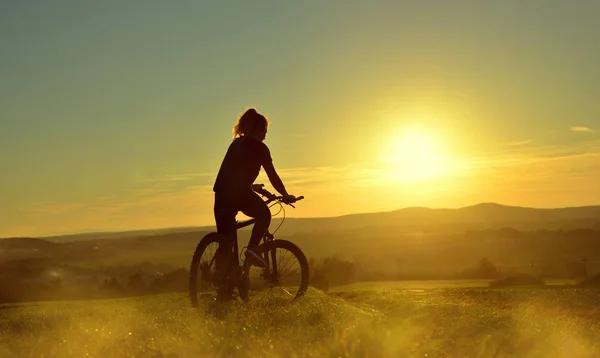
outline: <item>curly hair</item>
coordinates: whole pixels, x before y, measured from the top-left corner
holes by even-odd
[[[260,126],[264,128],[268,128],[269,122],[266,117],[261,114],[257,112],[255,108],[249,108],[239,117],[236,123],[233,128],[233,137],[235,138],[240,137],[253,132],[255,128],[257,128]]]

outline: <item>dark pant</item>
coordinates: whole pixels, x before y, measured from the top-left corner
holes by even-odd
[[[250,190],[235,194],[227,192],[215,192],[214,212],[217,229],[219,233],[223,234],[232,240],[236,239],[236,216],[239,211],[250,217],[256,219],[249,242],[248,246],[253,247],[257,246],[270,225],[271,215],[269,208],[263,200],[254,192]]]

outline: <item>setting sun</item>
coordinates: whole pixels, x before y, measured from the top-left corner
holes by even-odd
[[[389,180],[400,181],[418,181],[430,179],[437,177],[447,170],[449,163],[444,157],[440,143],[436,142],[431,134],[423,130],[409,129],[395,134],[385,143],[384,150],[382,157],[389,175]]]

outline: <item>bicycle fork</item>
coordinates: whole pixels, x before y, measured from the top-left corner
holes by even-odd
[[[261,275],[265,280],[267,285],[271,287],[278,285],[279,279],[277,276],[277,270],[276,249],[274,248],[271,250],[265,251],[263,254],[263,258],[266,262],[266,266],[263,271]],[[267,244],[275,240],[273,235],[267,231],[263,239],[264,244]]]

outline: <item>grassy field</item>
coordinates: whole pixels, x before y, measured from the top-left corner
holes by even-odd
[[[35,303],[0,306],[0,357],[326,357],[600,357],[600,290],[587,290],[556,286],[534,289],[488,289],[471,285],[436,287],[423,283],[422,288],[408,287],[393,282],[342,287],[327,294],[311,289],[305,298],[285,305],[267,300],[246,305],[239,302],[216,305],[207,297],[199,310],[190,308],[186,294],[170,294],[117,300]]]

